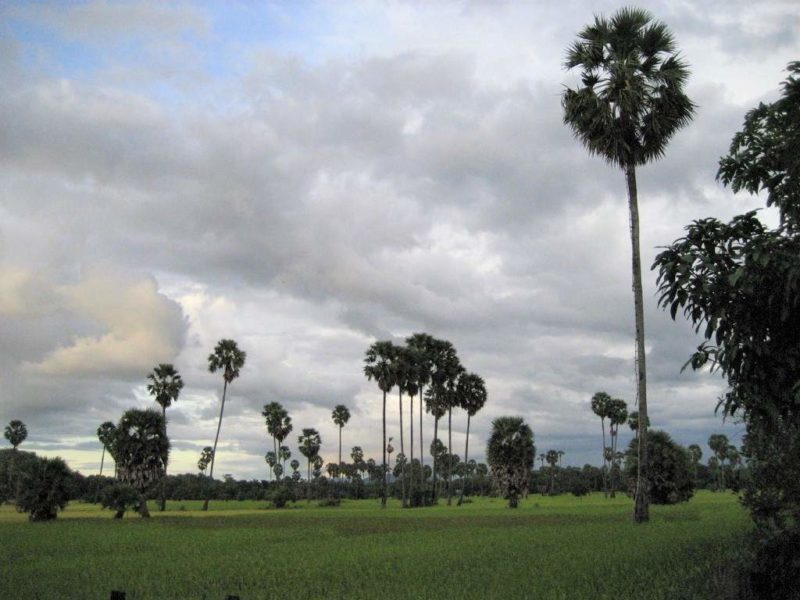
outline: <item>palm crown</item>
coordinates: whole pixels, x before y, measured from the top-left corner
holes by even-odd
[[[332,413],[332,418],[335,424],[341,428],[349,421],[350,417],[350,412],[346,406],[342,405],[337,405]]]
[[[218,370],[222,370],[224,379],[228,383],[239,376],[240,369],[244,366],[246,356],[246,352],[239,350],[237,343],[233,340],[227,339],[223,339],[218,342],[213,353],[208,356],[209,371],[213,373]]]
[[[640,165],[662,156],[668,141],[675,132],[691,120],[695,106],[682,90],[690,71],[676,53],[674,39],[665,24],[653,20],[647,11],[634,8],[623,8],[610,18],[596,17],[594,22],[579,33],[578,38],[568,50],[565,65],[568,70],[580,66],[582,86],[575,89],[568,88],[563,92],[564,121],[591,152],[620,167]]]
[[[148,375],[148,379],[152,382],[147,385],[148,391],[163,410],[171,406],[172,402],[177,400],[181,390],[184,384],[181,376],[177,371],[172,364],[161,363]]]

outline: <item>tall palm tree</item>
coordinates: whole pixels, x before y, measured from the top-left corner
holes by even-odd
[[[278,458],[281,463],[281,468],[282,472],[286,472],[286,461],[290,459],[292,454],[288,446],[282,445],[278,447]],[[282,434],[281,442],[290,433],[292,429],[291,424],[289,424],[288,427],[281,427],[281,436]]]
[[[222,339],[218,343],[213,352],[208,358],[208,366],[211,373],[221,370],[223,375],[224,384],[218,426],[212,451],[209,478],[213,480],[213,473],[219,436],[223,415],[227,389],[228,385],[239,376],[241,368],[243,368],[246,358],[246,352],[240,350],[236,342],[230,339]],[[209,486],[202,510],[207,511],[211,490]]]
[[[457,393],[460,408],[466,411],[468,416],[466,434],[464,463],[468,464],[469,435],[471,419],[477,412],[483,408],[487,399],[487,393],[484,380],[479,376],[473,373],[469,373],[460,375],[458,380]],[[463,502],[465,485],[462,484],[460,496],[458,502],[459,507]]]
[[[288,419],[288,413],[284,407],[278,402],[272,402],[264,405],[262,412],[262,416],[264,416],[268,434],[272,435],[273,443],[273,451],[276,461],[278,456],[278,436],[283,434],[284,419]]]
[[[106,421],[99,426],[97,430],[97,435],[102,447],[99,477],[102,477],[104,462],[104,458],[106,450],[109,449],[113,439],[115,429],[115,425],[111,421]],[[95,492],[94,501],[95,505],[97,503],[100,481],[98,480]]]
[[[448,451],[450,455],[448,460],[447,499],[447,505],[450,506],[452,502],[452,471],[454,460],[453,461],[452,430],[452,409],[459,406],[459,402],[457,392],[457,383],[459,378],[465,371],[458,358],[453,347],[452,353],[448,351],[446,354],[446,359],[444,366],[446,373],[446,392],[445,396],[446,400],[448,417]]]
[[[608,498],[607,451],[606,453],[607,446],[605,438],[605,419],[609,417],[609,406],[612,400],[606,392],[601,391],[595,393],[591,400],[591,406],[592,410],[601,420],[602,446],[603,468],[602,467],[603,479],[604,496]]]
[[[607,415],[610,423],[609,428],[611,443],[611,490],[610,494],[611,498],[615,498],[617,478],[619,471],[619,462],[617,457],[618,435],[619,426],[625,423],[628,417],[627,406],[626,402],[621,399],[613,399],[609,402]]]
[[[166,410],[174,402],[176,402],[183,387],[184,383],[181,376],[172,364],[164,363],[159,363],[147,377],[151,381],[147,386],[148,392],[161,407],[166,427]],[[166,478],[162,478],[161,482],[160,499],[160,511],[165,511],[166,507]]]
[[[311,463],[317,456],[321,447],[321,439],[319,434],[316,429],[310,428],[304,428],[301,435],[298,438],[298,446],[300,451],[307,459],[308,463],[307,486],[307,500],[310,501],[311,483]]]
[[[398,384],[409,395],[409,404],[410,458],[407,464],[411,466],[408,479],[409,486],[408,491],[408,497],[412,506],[416,504],[414,497],[414,437],[414,398],[419,392],[419,384],[421,364],[420,352],[416,347],[404,346],[400,348],[400,356],[402,379]],[[402,395],[401,397],[401,417],[402,415]]]
[[[430,381],[432,366],[432,349],[436,339],[425,333],[416,333],[406,338],[407,348],[412,352],[411,357],[413,361],[415,372],[417,376],[417,391],[420,399],[419,404],[419,449],[420,471],[420,486],[424,491],[424,480],[425,476],[424,465],[423,404],[424,388]]]
[[[405,458],[403,415],[403,394],[406,390],[410,373],[410,365],[403,347],[397,347],[395,355],[391,365],[394,373],[394,378],[398,389],[399,409],[400,443],[400,454]],[[405,463],[401,463],[401,470],[400,474],[401,486],[401,506],[406,509],[407,505],[405,467]]]
[[[344,405],[340,404],[335,407],[332,413],[332,419],[339,429],[339,440],[338,453],[339,465],[342,465],[342,430],[349,420],[351,416],[349,409]]]
[[[676,43],[666,25],[653,19],[647,11],[635,8],[622,8],[609,19],[597,15],[593,24],[583,29],[568,50],[565,65],[566,69],[581,68],[581,86],[575,89],[567,87],[563,94],[564,121],[592,154],[599,155],[611,164],[622,169],[625,175],[628,194],[636,339],[637,400],[643,423],[647,415],[645,341],[640,252],[636,167],[662,157],[670,138],[693,117],[694,105],[683,91],[689,69],[676,53]],[[634,521],[641,522],[649,521],[649,482],[647,478],[647,428],[643,425],[639,437],[639,467],[635,497]]]
[[[432,382],[429,386],[425,393],[425,408],[434,418],[434,439],[430,446],[432,459],[432,501],[435,505],[438,500],[437,477],[437,458],[441,453],[433,450],[442,444],[438,438],[438,428],[439,420],[447,413],[446,388],[442,385]]]
[[[397,351],[396,347],[389,341],[379,341],[372,344],[366,352],[364,372],[369,381],[375,380],[383,394],[383,410],[382,415],[383,429],[382,448],[383,452],[381,496],[381,507],[386,508],[387,492],[387,476],[388,472],[386,450],[387,441],[386,436],[386,395],[395,384],[392,363]]]

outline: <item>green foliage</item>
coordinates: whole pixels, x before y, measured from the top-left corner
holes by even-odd
[[[694,485],[691,458],[687,450],[673,441],[665,431],[653,430],[648,433],[647,441],[649,461],[648,466],[648,478],[651,483],[651,499],[654,504],[673,504],[687,501],[694,495]],[[634,438],[630,443],[626,454],[625,471],[632,494],[636,482],[638,466],[638,438]]]
[[[622,8],[609,19],[599,16],[594,22],[579,33],[578,38],[567,50],[566,69],[581,68],[581,86],[575,89],[567,88],[563,94],[564,121],[591,152],[622,168],[644,164],[663,155],[666,144],[675,132],[691,120],[695,107],[683,91],[689,72],[684,62],[678,57],[672,35],[664,24],[653,20],[649,12],[636,8]]]
[[[28,433],[25,424],[19,420],[11,420],[4,430],[4,435],[11,445],[16,450],[21,443],[27,438]]]
[[[114,432],[111,453],[116,462],[120,481],[131,485],[142,492],[150,485],[164,476],[168,460],[170,445],[166,432],[166,425],[162,414],[155,410],[150,409],[146,410],[130,409],[124,413]]]
[[[283,484],[276,487],[272,493],[270,500],[274,508],[284,508],[288,502],[296,502],[297,498],[293,486]]]
[[[165,410],[170,407],[172,403],[178,399],[181,390],[184,384],[181,376],[172,364],[161,363],[154,368],[153,372],[148,375],[150,382],[147,386],[147,390],[158,404]]]
[[[15,503],[20,511],[29,513],[29,520],[34,521],[43,521],[56,519],[59,510],[63,510],[69,499],[71,472],[64,461],[60,458],[40,458],[28,465],[27,469],[21,473],[19,489]]]
[[[101,493],[101,503],[102,507],[115,511],[114,519],[121,519],[127,510],[132,509],[138,511],[143,498],[140,492],[135,488],[127,484],[117,483],[104,488]]]
[[[513,508],[517,507],[519,495],[527,489],[529,475],[533,465],[535,454],[535,449],[532,431],[521,417],[507,417],[496,418],[492,424],[492,431],[487,446],[487,461],[494,475],[503,494],[509,501],[509,507]]]
[[[236,342],[230,339],[222,339],[218,343],[213,352],[208,357],[209,372],[213,373],[218,370],[222,370],[225,382],[229,383],[239,376],[240,370],[244,366],[246,359],[246,352],[240,350]]]

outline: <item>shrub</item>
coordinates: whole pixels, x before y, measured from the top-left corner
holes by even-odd
[[[651,483],[650,495],[652,503],[665,505],[688,501],[694,495],[694,487],[691,458],[687,450],[673,441],[667,432],[652,429],[647,436],[647,448],[649,460],[648,469],[648,478]],[[629,494],[635,488],[638,463],[638,438],[632,438],[626,454],[625,472],[629,485]]]
[[[131,509],[135,510],[139,510],[140,505],[144,500],[141,494],[133,487],[127,484],[120,483],[116,483],[106,487],[102,490],[101,499],[102,507],[116,511],[114,517],[116,519],[121,519],[127,510]]]
[[[341,502],[339,498],[330,497],[320,500],[318,504],[321,507],[336,507],[340,506]]]
[[[22,512],[28,512],[30,521],[42,521],[56,519],[58,511],[65,507],[69,498],[69,485],[73,474],[61,458],[39,458],[28,466],[28,470],[21,473],[19,489],[16,500],[17,507]]]
[[[294,502],[297,500],[293,489],[286,485],[280,485],[272,493],[271,501],[274,508],[284,508],[289,501]]]

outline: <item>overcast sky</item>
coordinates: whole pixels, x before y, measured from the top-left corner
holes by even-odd
[[[380,456],[380,392],[362,373],[364,351],[376,338],[400,340],[420,330],[453,341],[466,368],[485,377],[490,399],[471,425],[471,454],[481,460],[493,417],[522,414],[534,429],[537,452],[561,448],[566,464],[600,463],[600,425],[588,403],[598,389],[634,403],[634,342],[627,207],[623,174],[585,151],[562,123],[560,92],[577,79],[562,68],[565,49],[595,13],[613,14],[621,5],[608,2],[358,2],[193,3],[2,3],[0,19],[0,425],[21,418],[30,430],[24,449],[62,457],[87,475],[100,467],[96,426],[132,407],[155,406],[146,391],[146,376],[158,362],[174,362],[187,384],[168,416],[173,449],[170,472],[194,472],[201,448],[213,442],[222,390],[222,378],[207,372],[207,356],[220,338],[235,338],[248,361],[229,390],[215,473],[265,479],[267,438],[260,407],[281,401],[293,417],[292,451],[303,426],[321,431],[325,459],[335,458],[337,434],[329,413],[340,402],[352,410],[343,446],[362,445],[367,456]],[[650,415],[654,427],[667,429],[679,442],[703,444],[716,431],[739,441],[742,429],[713,412],[724,384],[717,376],[680,371],[698,341],[685,321],[672,322],[655,304],[655,275],[647,270],[660,246],[673,242],[693,218],[726,217],[763,205],[761,198],[733,195],[715,182],[716,166],[748,109],[777,96],[786,63],[800,58],[800,19],[795,1],[640,2],[670,27],[692,72],[687,92],[698,106],[696,120],[674,137],[663,159],[639,171]],[[465,414],[454,414],[454,451],[463,453]],[[389,435],[398,436],[397,400],[391,397]]]

